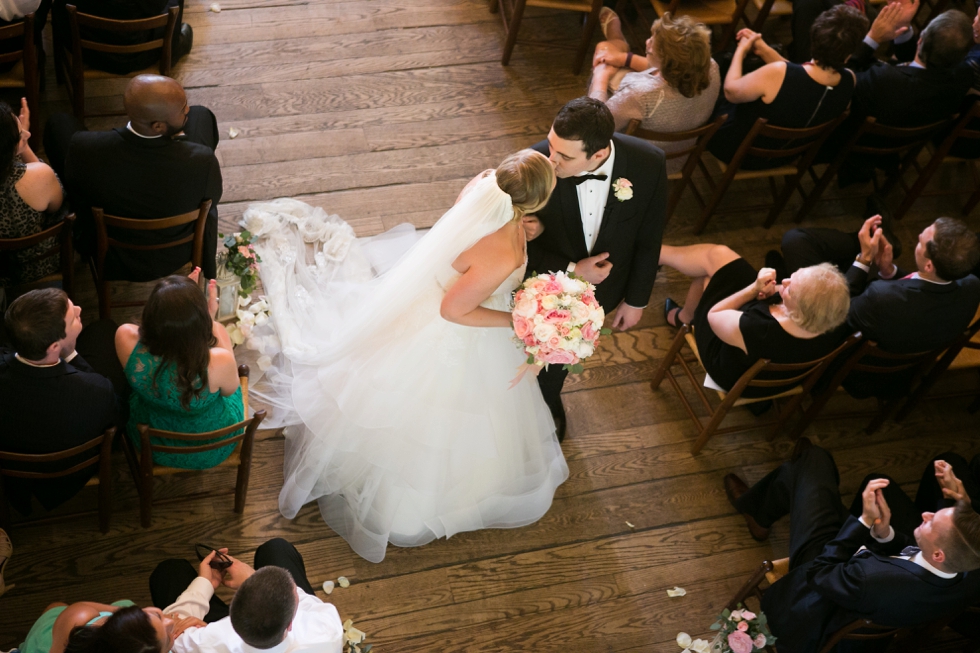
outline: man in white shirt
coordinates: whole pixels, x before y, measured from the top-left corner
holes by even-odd
[[[208,623],[206,627],[189,629],[178,637],[172,650],[176,653],[342,653],[343,629],[336,608],[316,597],[306,575],[302,558],[293,545],[278,537],[265,543],[256,551],[254,568],[226,554],[226,550],[211,553],[201,563],[196,574],[187,560],[167,560],[156,568],[150,582],[154,603],[166,613],[199,618]],[[229,607],[213,594],[220,584],[237,590]],[[214,568],[211,563],[222,556],[228,557],[232,564],[225,571]],[[175,595],[174,589],[182,580],[187,588],[170,602],[166,601]],[[194,579],[187,584],[188,570]]]
[[[948,464],[934,464],[934,477],[954,506],[921,514],[921,524],[910,533],[901,528],[914,523],[915,506],[894,482],[884,477],[869,476],[849,512],[840,501],[839,473],[830,453],[801,437],[792,458],[750,488],[733,473],[724,478],[725,491],[735,508],[744,515],[754,539],[765,539],[770,526],[783,516],[790,515],[790,572],[767,589],[762,604],[780,653],[814,653],[836,631],[862,617],[884,627],[914,626],[955,615],[977,600],[980,590],[980,517],[970,504],[970,498]]]

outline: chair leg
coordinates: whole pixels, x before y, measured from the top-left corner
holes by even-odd
[[[505,66],[509,65],[509,61],[518,36],[523,14],[525,8],[526,0],[516,0],[510,18],[505,21],[507,25],[507,36],[502,55],[501,64]],[[505,8],[501,8],[501,13],[505,13]]]
[[[490,13],[498,13],[499,9],[499,0],[490,0],[489,5],[489,9]]]
[[[898,402],[897,400],[890,400],[888,401],[883,401],[882,404],[877,413],[865,429],[865,433],[870,435],[878,431],[893,411]]]
[[[795,219],[797,223],[801,222],[807,215],[836,176],[838,170],[843,163],[846,157],[846,150],[843,150],[841,155],[832,163],[828,165],[826,170],[817,183],[804,202]]]
[[[141,526],[144,528],[149,528],[152,520],[152,502],[153,480],[152,472],[149,474],[141,474],[140,481],[140,510]]]
[[[774,440],[775,438],[789,420],[792,415],[800,408],[806,393],[801,393],[795,396],[788,402],[786,407],[781,412],[776,422],[771,429],[767,439],[770,441]]]
[[[688,178],[683,177],[674,183],[674,187],[669,197],[664,228],[670,220],[688,183]]]
[[[684,345],[684,338],[678,333],[654,375],[651,384],[651,389],[655,391],[658,389],[666,374],[668,373],[680,351]]]
[[[706,426],[705,425],[692,448],[691,455],[697,455],[717,429],[726,415],[734,401],[729,394],[719,407],[715,410]]]
[[[962,210],[963,215],[966,216],[970,214],[980,201],[980,189],[977,189],[971,196],[967,202],[964,206]]]
[[[243,514],[247,496],[250,475],[251,455],[247,456],[243,455],[238,470],[235,494],[235,503],[234,512],[238,514]]]
[[[111,319],[111,305],[109,283],[103,279],[97,279],[96,281],[98,302],[99,304],[99,313],[100,319]]]
[[[573,65],[573,74],[577,75],[580,74],[596,27],[598,24],[598,16],[601,9],[602,5],[595,2],[592,11],[587,15],[580,44]]]
[[[7,531],[11,530],[12,517],[11,516],[10,507],[5,495],[3,488],[3,480],[0,476],[0,528]]]
[[[724,176],[715,189],[713,194],[706,207],[703,209],[700,220],[694,231],[694,235],[700,235],[706,227],[714,211],[720,203],[722,198],[733,179],[736,172],[736,166],[729,165]]]

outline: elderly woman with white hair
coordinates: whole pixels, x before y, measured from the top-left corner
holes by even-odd
[[[846,323],[850,301],[849,287],[843,275],[831,264],[822,264],[800,269],[777,285],[776,272],[768,267],[758,271],[731,249],[722,245],[701,244],[681,247],[662,246],[660,264],[671,267],[693,279],[683,308],[668,297],[665,304],[665,317],[669,325],[677,327],[682,323],[693,325],[700,358],[708,375],[720,388],[731,389],[744,372],[761,359],[768,359],[775,363],[793,364],[815,360],[833,351],[848,335]],[[749,387],[743,395],[748,397],[769,394],[773,390]],[[778,304],[768,301],[777,294],[782,299]]]

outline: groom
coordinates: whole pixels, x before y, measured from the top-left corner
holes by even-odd
[[[596,286],[596,297],[607,314],[616,311],[612,326],[623,331],[637,324],[649,300],[657,270],[666,213],[667,185],[664,153],[649,143],[633,137],[614,133],[614,119],[606,104],[588,97],[581,97],[568,102],[558,113],[546,140],[533,147],[548,156],[556,169],[557,185],[547,205],[534,216],[526,216],[523,223],[529,240],[527,274],[563,271],[573,272]],[[560,395],[567,372],[559,366],[552,366],[537,377],[543,395],[555,419],[559,442],[565,434],[565,414]]]

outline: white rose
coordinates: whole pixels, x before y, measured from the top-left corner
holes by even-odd
[[[558,333],[554,325],[545,323],[543,323],[535,326],[533,330],[533,335],[538,341],[545,342]]]
[[[590,317],[591,309],[582,302],[575,302],[570,306],[571,317],[575,324],[584,323]]]
[[[541,303],[542,309],[547,310],[552,310],[558,307],[560,301],[555,296],[551,295],[546,295],[541,298]]]
[[[679,647],[686,649],[690,647],[692,643],[692,639],[689,634],[683,632],[679,632],[676,637],[676,642]]]

